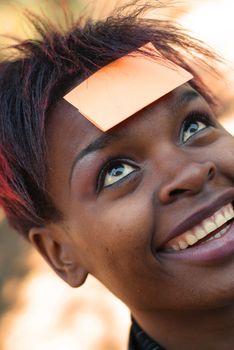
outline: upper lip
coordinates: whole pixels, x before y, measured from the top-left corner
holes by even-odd
[[[159,249],[158,250],[162,249],[165,244],[172,239],[191,229],[202,222],[204,220],[210,217],[211,216],[218,210],[229,203],[233,202],[234,200],[234,187],[233,189],[229,190],[222,194],[212,198],[212,201],[211,201],[184,220],[176,226],[173,230],[168,233],[164,240],[160,245]]]

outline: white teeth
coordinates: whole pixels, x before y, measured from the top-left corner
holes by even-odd
[[[205,237],[212,232],[216,230],[234,217],[234,210],[231,203],[220,209],[210,217],[202,221],[199,225],[195,226],[192,230],[188,231],[177,237],[173,239],[167,243],[166,247],[175,251],[182,250],[186,249],[189,246],[191,246],[198,242],[201,239]],[[214,235],[202,243],[203,244],[211,240],[219,238],[226,233],[230,226],[230,224],[223,229],[218,232]]]
[[[198,240],[202,239],[203,238],[207,235],[206,231],[203,229],[201,225],[197,225],[193,230],[194,235],[198,238]]]
[[[184,249],[186,249],[188,246],[187,242],[186,242],[182,240],[181,239],[178,243],[181,250]]]
[[[210,237],[210,238],[206,240],[207,241],[202,243],[205,244],[205,243],[214,239],[214,237]]]
[[[229,212],[227,211],[224,211],[224,216],[227,222],[229,220],[234,216]]]
[[[218,213],[214,215],[214,219],[217,226],[219,227],[223,225],[227,220],[221,213]]]
[[[233,215],[234,211],[233,207],[233,203],[232,205],[231,203],[227,205],[227,207],[230,213]],[[225,207],[224,208],[225,210]]]
[[[171,248],[176,251],[180,250],[180,247],[178,245],[174,244],[174,246],[173,244]]]
[[[230,226],[230,224],[227,226],[219,232],[221,236],[225,234],[228,230]]]
[[[216,234],[205,241],[206,242],[204,242],[200,244],[205,244],[207,242],[212,240],[216,238],[220,238],[222,236],[227,232],[230,227],[230,224]]]
[[[207,219],[203,221],[202,224],[203,227],[207,234],[208,234],[217,229],[219,227],[214,223],[216,222],[213,222],[209,219]]]
[[[199,239],[194,235],[190,233],[191,234],[186,234],[185,239],[188,244],[188,245],[192,245],[196,243]]]

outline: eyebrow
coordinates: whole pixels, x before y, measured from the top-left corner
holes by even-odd
[[[81,151],[75,158],[72,164],[72,165],[69,178],[69,185],[70,185],[73,172],[74,169],[76,165],[81,159],[85,157],[89,154],[97,151],[107,147],[111,144],[118,141],[119,140],[124,136],[119,133],[115,132],[115,133],[104,134],[100,136],[94,141],[82,150]],[[201,95],[195,90],[186,90],[186,91],[177,97],[175,102],[173,104],[172,108],[173,110],[177,110],[181,108],[193,100],[200,97],[201,99]]]
[[[192,101],[198,98],[202,98],[202,96],[195,90],[194,90],[190,89],[192,90],[187,90],[183,93],[178,96],[174,102],[172,106],[172,110],[175,111],[176,111],[182,108],[186,105],[190,103]]]
[[[81,151],[75,158],[72,164],[71,171],[70,170],[69,184],[70,184],[72,176],[73,171],[75,166],[81,159],[85,157],[89,154],[95,152],[99,150],[107,147],[114,142],[115,142],[121,138],[120,134],[118,133],[114,133],[116,134],[104,134],[98,137],[97,139],[82,150]]]

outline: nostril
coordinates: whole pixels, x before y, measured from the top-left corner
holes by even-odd
[[[217,171],[216,167],[214,163],[210,161],[200,163],[191,161],[189,163],[187,162],[178,168],[173,171],[173,173],[165,183],[162,184],[159,191],[159,198],[162,203],[169,203],[175,200],[180,197],[186,196],[190,196],[198,193],[203,190],[204,185],[209,181],[213,180],[215,178]]]
[[[175,197],[187,191],[185,190],[187,189],[176,189],[172,191],[171,190],[170,195],[171,197]]]
[[[208,179],[210,180],[215,176],[216,170],[216,169],[215,165],[212,165],[209,170],[208,173]]]

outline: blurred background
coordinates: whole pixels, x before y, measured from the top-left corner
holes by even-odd
[[[129,313],[124,305],[94,279],[90,276],[85,285],[79,289],[72,289],[67,286],[54,275],[38,255],[14,232],[10,229],[4,219],[4,215],[0,211],[0,350],[96,350],[126,350],[130,321]],[[234,134],[234,118],[232,118],[234,105],[234,75],[233,71],[234,55],[234,47],[233,43],[234,27],[233,17],[234,2],[230,0],[188,0],[179,2],[179,6],[168,8],[163,15],[175,17],[197,37],[203,40],[218,51],[227,60],[220,68],[226,76],[226,80],[209,76],[205,77],[211,84],[215,92],[222,97],[225,103],[220,115],[220,120],[229,131]],[[89,1],[89,0],[52,1],[20,0],[22,1],[0,0],[0,34],[15,35],[26,38],[31,35],[29,26],[23,15],[24,9],[29,9],[39,13],[44,13],[55,21],[62,21],[60,7],[69,5],[76,18],[84,8],[96,18],[102,18],[108,15],[109,11],[117,4],[124,3],[124,1],[104,0]],[[5,45],[9,40],[2,37],[0,43]]]

